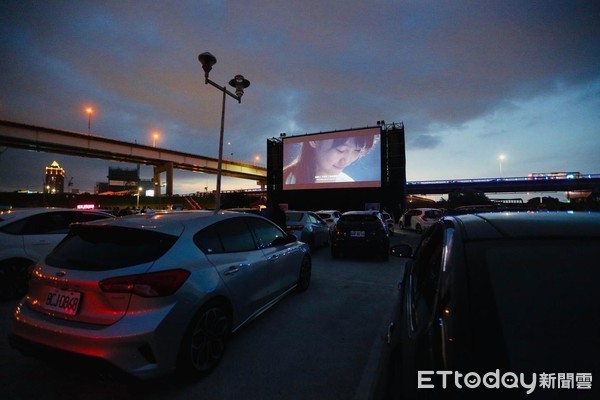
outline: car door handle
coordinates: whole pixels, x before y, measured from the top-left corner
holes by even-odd
[[[228,270],[224,272],[224,275],[228,276],[236,273],[240,270],[238,269],[240,268],[233,266],[228,269]]]
[[[277,260],[280,256],[279,254],[273,254],[275,255],[271,255],[268,259],[269,261],[273,261]]]

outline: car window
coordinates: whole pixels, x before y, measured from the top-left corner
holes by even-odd
[[[46,263],[51,266],[68,269],[97,271],[114,269],[151,262],[161,257],[177,240],[176,236],[144,230],[119,227],[114,227],[79,225],[74,225],[69,234],[46,258]]]
[[[273,224],[261,219],[256,218],[248,219],[248,222],[252,228],[258,240],[258,246],[261,248],[265,248],[273,246],[277,244],[278,242],[281,243],[281,239],[285,238],[284,232]]]
[[[442,214],[439,210],[429,210],[425,212],[425,216],[429,218],[439,218],[443,215]]]
[[[596,261],[600,240],[596,238],[525,239],[517,240],[474,241],[467,244],[466,251],[470,259],[468,271],[471,301],[469,305],[473,316],[478,322],[474,327],[475,338],[483,338],[477,342],[481,351],[490,351],[502,344],[510,361],[510,365],[520,371],[536,371],[544,368],[558,369],[570,364],[572,369],[591,370],[595,367],[592,359],[584,355],[597,351],[598,333],[597,327],[600,322],[600,315],[593,304],[598,297],[596,285],[591,283],[600,280],[600,270]]]
[[[303,214],[298,212],[287,212],[286,215],[287,222],[288,221],[298,222],[302,220]]]
[[[110,218],[110,216],[104,214],[96,213],[85,212],[80,214],[80,218],[79,218],[81,222],[85,222],[94,221],[100,219]]]
[[[53,234],[67,234],[69,230],[69,226],[73,223],[78,222],[77,213],[73,212],[49,212],[31,216],[25,219],[24,223],[19,234],[28,235]]]
[[[257,247],[253,236],[248,226],[245,222],[245,218],[233,218],[218,222],[202,230],[195,235],[194,240],[196,244],[203,252],[212,254],[226,252],[238,252],[255,250]]]
[[[224,248],[219,235],[215,226],[216,225],[211,225],[195,234],[193,241],[200,250],[206,254],[215,254],[224,252]]]
[[[413,327],[417,329],[427,324],[433,313],[436,295],[438,290],[441,271],[442,256],[443,252],[443,226],[440,224],[435,224],[425,235],[417,252],[411,272],[411,315]]]

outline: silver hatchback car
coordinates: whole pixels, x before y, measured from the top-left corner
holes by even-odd
[[[311,258],[308,246],[261,216],[231,212],[195,211],[134,216],[73,226],[67,237],[33,270],[29,292],[16,307],[9,337],[11,345],[26,354],[69,353],[106,362],[126,373],[142,379],[155,377],[176,371],[186,376],[197,377],[205,375],[217,365],[223,354],[228,336],[274,304],[293,289],[303,291],[308,288],[311,276]]]

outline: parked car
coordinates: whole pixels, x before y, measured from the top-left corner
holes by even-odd
[[[390,245],[388,230],[385,224],[381,219],[371,211],[348,211],[343,214],[335,225],[332,233],[331,252],[333,257],[337,258],[344,254],[357,251],[363,253],[367,252],[376,256],[385,261],[389,258],[389,243]]]
[[[23,295],[27,290],[28,268],[37,261],[43,259],[67,234],[69,227],[72,223],[91,221],[97,219],[114,218],[111,214],[99,211],[61,208],[25,208],[8,210],[0,213],[0,300],[5,300],[17,298]]]
[[[466,214],[447,217],[432,226],[423,236],[420,246],[413,256],[409,245],[392,246],[392,255],[408,257],[387,332],[387,344],[381,360],[381,373],[375,385],[374,398],[397,399],[441,398],[541,398],[534,395],[541,391],[546,398],[578,398],[591,395],[592,371],[598,371],[600,313],[592,304],[597,300],[597,283],[600,279],[597,256],[600,245],[600,213],[513,213]],[[565,377],[560,387],[540,388],[541,374],[547,374],[549,379],[560,379],[557,373]],[[510,374],[524,374],[524,381],[537,387],[532,393]],[[485,374],[499,386],[491,389],[481,384]]]
[[[387,226],[389,231],[390,235],[393,235],[394,233],[394,220],[390,214],[385,211],[381,211],[381,216],[382,214],[383,219]]]
[[[320,210],[315,212],[316,214],[326,222],[330,229],[333,227],[340,217],[341,216],[341,212],[336,210]]]
[[[400,229],[411,229],[420,234],[427,229],[444,215],[440,209],[432,208],[416,208],[406,211],[399,219],[398,224]]]
[[[376,216],[383,221],[384,224],[388,233],[389,236],[393,235],[393,221],[389,215],[389,214],[376,210],[368,210],[371,214]],[[389,216],[389,221],[388,219]]]
[[[310,211],[299,211],[289,210],[285,212],[286,214],[287,232],[296,236],[299,240],[308,244],[312,249],[320,246],[327,246],[329,243],[329,227],[326,222],[315,213]]]
[[[16,307],[9,336],[10,344],[27,354],[40,354],[39,349],[50,349],[60,354],[67,353],[101,361],[138,378],[150,378],[176,371],[183,376],[200,377],[211,371],[221,360],[229,335],[263,312],[294,289],[304,291],[309,287],[311,275],[311,258],[308,247],[263,217],[247,213],[202,211],[183,211],[175,213],[157,213],[75,225],[65,239],[33,271],[29,292]]]

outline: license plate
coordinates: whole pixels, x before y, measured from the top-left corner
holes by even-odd
[[[351,237],[365,237],[365,231],[351,231],[350,234]]]
[[[72,291],[58,289],[54,288],[49,291],[46,298],[44,306],[45,309],[67,315],[74,315],[77,313],[81,297],[81,293]]]

